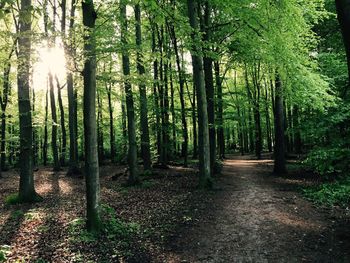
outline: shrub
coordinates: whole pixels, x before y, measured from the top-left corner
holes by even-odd
[[[311,168],[314,171],[321,175],[325,175],[338,174],[343,173],[348,171],[350,167],[350,161],[349,163],[350,155],[350,149],[346,148],[339,148],[335,147],[333,148],[321,148],[313,150],[309,153],[307,158],[304,162],[304,164]]]
[[[348,207],[350,203],[350,177],[348,177],[329,183],[325,183],[319,186],[310,187],[303,189],[303,192],[306,197],[312,201],[318,204],[330,206],[337,205],[344,207]]]

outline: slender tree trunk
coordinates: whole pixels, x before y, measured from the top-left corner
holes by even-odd
[[[136,26],[135,30],[136,34],[137,56],[137,68],[140,79],[139,89],[140,97],[140,112],[141,134],[141,150],[144,168],[146,170],[151,170],[151,156],[150,147],[149,128],[148,115],[146,86],[143,79],[145,74],[145,69],[143,64],[142,51],[142,43],[141,20],[141,14],[140,5],[139,3],[135,5],[135,16]]]
[[[270,113],[269,106],[268,102],[269,102],[268,90],[268,86],[266,84],[265,87],[265,109],[266,125],[267,143],[269,153],[270,152],[272,152],[272,145],[271,132],[271,128]]]
[[[31,12],[32,5],[31,0],[21,0],[20,15],[20,28],[18,44],[18,58],[19,58],[17,79],[18,87],[18,101],[19,113],[20,135],[20,173],[19,196],[19,200],[22,202],[32,202],[37,200],[38,196],[35,191],[34,185],[33,166],[32,134],[32,120],[30,100],[30,70],[31,48],[31,16],[28,20],[23,18],[28,16]]]
[[[220,65],[218,61],[217,60],[214,64],[215,72],[216,83],[217,93],[217,124],[218,126],[217,131],[218,137],[219,155],[221,159],[225,159],[225,140],[224,136],[223,119],[223,98],[222,85],[222,81],[220,75]]]
[[[262,136],[261,122],[260,107],[260,97],[261,93],[260,80],[259,81],[260,75],[260,64],[259,62],[257,66],[254,62],[253,81],[254,87],[253,106],[254,124],[255,122],[254,128],[255,126],[255,154],[258,159],[261,159],[261,153],[263,145]]]
[[[213,67],[213,59],[206,54],[210,50],[204,49],[205,54],[204,59],[204,65],[205,85],[207,98],[208,114],[209,133],[210,151],[210,162],[211,174],[214,174],[214,171],[216,159],[216,141],[215,118],[215,111],[214,90]],[[205,1],[204,14],[204,36],[203,38],[206,43],[209,44],[211,37],[211,7],[209,1]]]
[[[45,167],[47,165],[48,149],[48,100],[49,86],[47,81],[46,93],[45,100],[45,121],[44,134],[43,151],[43,163]]]
[[[116,148],[115,143],[115,135],[114,126],[113,111],[112,100],[111,95],[112,97],[111,90],[112,92],[111,85],[110,83],[108,87],[108,85],[106,82],[106,87],[108,100],[109,118],[110,136],[110,154],[111,162],[114,163],[115,161]]]
[[[182,147],[181,152],[184,159],[184,166],[187,167],[188,163],[188,131],[186,117],[186,108],[184,96],[184,86],[185,82],[184,75],[181,65],[179,52],[178,49],[178,45],[174,26],[171,26],[171,35],[172,35],[174,51],[176,59],[177,70],[178,74],[180,91],[179,90],[180,96],[181,111],[182,133],[183,140],[182,143]]]
[[[169,66],[170,82],[170,88],[171,100],[170,109],[172,117],[172,134],[173,148],[172,152],[174,158],[177,154],[177,144],[176,127],[176,123],[175,104],[174,99],[175,95],[174,90],[174,86],[172,74],[172,67],[171,62]]]
[[[97,106],[98,110],[97,117],[97,127],[98,145],[98,150],[99,164],[102,164],[104,161],[104,142],[103,127],[102,129],[103,125],[104,127],[103,122],[102,108],[101,97],[98,91],[97,92],[97,100],[98,104]]]
[[[77,122],[77,112],[73,73],[68,69],[72,68],[74,63],[72,58],[73,58],[74,49],[73,46],[74,39],[73,38],[73,29],[75,22],[75,18],[76,0],[71,0],[71,6],[69,24],[69,35],[70,43],[65,43],[64,47],[67,64],[68,71],[67,72],[67,85],[68,105],[68,109],[69,117],[68,121],[69,129],[69,164],[68,175],[80,174],[79,166],[78,149],[78,140],[77,129],[78,131]],[[66,0],[62,0],[62,17],[61,24],[62,34],[65,35],[66,5]]]
[[[56,79],[57,89],[58,99],[60,114],[60,122],[62,137],[62,142],[60,158],[60,162],[61,166],[65,166],[66,150],[67,139],[66,136],[65,119],[63,102],[62,98],[61,89],[62,89],[59,82],[58,78],[56,75]]]
[[[93,0],[86,0],[82,2],[83,18],[83,25],[90,29],[86,31],[85,37],[84,50],[86,55],[83,74],[84,78],[84,123],[85,145],[85,169],[86,189],[87,211],[87,228],[89,232],[95,233],[99,232],[101,228],[100,209],[100,193],[99,172],[99,168],[97,144],[96,110],[96,64],[95,41],[91,31],[95,29],[95,21],[97,17],[94,7]]]
[[[160,157],[161,147],[161,136],[160,119],[159,98],[158,94],[159,86],[158,62],[158,60],[156,57],[156,50],[157,46],[156,44],[155,29],[153,25],[152,30],[152,52],[155,59],[153,63],[153,74],[154,72],[153,81],[153,88],[154,104],[154,108],[156,119],[156,128],[155,126],[157,140],[156,141],[158,158]]]
[[[167,166],[169,159],[169,155],[170,151],[169,150],[170,142],[170,138],[169,134],[170,130],[169,119],[169,98],[168,91],[169,93],[168,72],[168,63],[167,61],[164,65],[164,71],[163,102],[163,119],[164,123],[163,130],[163,141],[162,141],[164,149],[163,150],[163,160],[162,164],[163,166]]]
[[[131,82],[127,79],[130,75],[130,66],[129,53],[127,48],[128,42],[127,40],[128,24],[126,13],[126,0],[121,0],[120,5],[121,31],[121,41],[123,48],[122,59],[123,69],[123,73],[125,77],[124,85],[126,98],[126,105],[128,125],[128,139],[129,151],[128,155],[129,173],[128,184],[133,185],[138,183],[139,181],[138,175],[137,158],[136,129],[135,126],[135,117],[133,96]]]
[[[196,93],[196,87],[197,86],[193,85],[193,95],[192,112],[192,116],[193,134],[193,159],[196,159],[198,156],[198,139],[197,126],[197,122],[196,105],[197,96]]]
[[[54,90],[53,78],[52,73],[49,73],[50,94],[51,116],[52,114],[52,135],[51,140],[52,152],[54,160],[54,170],[56,171],[60,170],[60,166],[58,154],[57,137],[57,127],[58,123],[57,121],[56,106]]]
[[[300,154],[302,153],[302,143],[300,130],[299,113],[299,107],[296,105],[294,105],[293,110],[293,122],[294,140],[294,145],[295,153]]]
[[[198,24],[197,9],[197,2],[194,0],[187,0],[188,8],[188,15],[190,20],[190,24],[193,30],[192,35],[193,45],[192,50],[193,80],[197,90],[198,108],[199,142],[199,171],[200,181],[199,186],[203,188],[212,187],[212,182],[210,164],[210,153],[209,130],[208,120],[207,103],[205,84],[204,78],[203,63],[203,59],[200,55],[199,45],[200,41],[200,37],[197,32],[199,28]]]
[[[278,174],[282,174],[286,172],[285,146],[284,129],[284,123],[283,100],[283,88],[281,80],[279,75],[277,74],[276,78],[275,103],[275,146],[274,153],[275,159],[274,168],[274,172]]]
[[[6,170],[6,125],[7,127],[6,118],[6,111],[8,103],[9,94],[11,89],[10,79],[11,65],[11,59],[14,52],[14,47],[13,47],[8,57],[8,61],[5,63],[3,77],[3,85],[2,96],[0,97],[1,105],[1,111],[2,109],[1,118],[1,154],[0,173],[0,177],[1,175],[1,171]]]

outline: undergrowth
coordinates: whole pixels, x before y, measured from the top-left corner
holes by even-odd
[[[303,193],[305,197],[319,205],[333,206],[335,205],[340,206],[345,208],[349,207],[350,201],[350,176],[331,182],[322,183],[321,185],[308,187],[303,189]]]

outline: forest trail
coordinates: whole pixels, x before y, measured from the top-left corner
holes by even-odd
[[[175,240],[173,260],[168,260],[175,262],[324,262],[350,262],[350,258],[344,245],[350,243],[340,237],[339,232],[347,240],[347,236],[343,231],[345,227],[339,229],[338,222],[325,211],[315,208],[312,204],[301,197],[296,188],[301,180],[290,178],[278,178],[272,174],[272,160],[266,160],[257,161],[247,157],[236,157],[225,161],[222,174],[218,184],[218,192],[208,210],[195,226],[183,230]]]

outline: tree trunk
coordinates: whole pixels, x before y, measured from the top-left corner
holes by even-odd
[[[142,43],[141,20],[141,15],[140,4],[135,4],[135,14],[136,26],[135,30],[136,34],[137,56],[137,68],[140,79],[139,89],[140,97],[140,113],[141,135],[141,151],[143,160],[144,170],[151,170],[151,157],[150,146],[148,114],[146,85],[143,79],[145,75],[145,69],[143,64],[142,51]]]
[[[282,174],[286,172],[285,146],[284,129],[284,122],[283,99],[283,88],[281,80],[279,75],[277,74],[276,78],[275,93],[275,142],[274,155],[275,159],[274,168],[274,172],[277,174]]]
[[[87,211],[87,228],[89,232],[95,233],[99,232],[101,228],[100,209],[100,193],[99,172],[99,168],[97,144],[96,110],[96,65],[95,42],[91,32],[95,27],[95,21],[97,17],[94,7],[93,0],[86,0],[82,2],[83,18],[83,24],[90,29],[86,30],[84,40],[84,50],[86,55],[83,74],[84,80],[84,123],[85,145],[85,169],[86,189]]]
[[[66,150],[66,140],[67,142],[66,134],[65,121],[64,108],[62,98],[61,89],[58,78],[56,75],[57,92],[58,96],[58,100],[60,112],[60,119],[62,138],[62,144],[61,151],[60,162],[61,166],[65,166]]]
[[[266,129],[267,141],[268,151],[271,152],[272,152],[272,145],[271,132],[271,128],[270,113],[269,106],[268,101],[269,103],[268,91],[268,87],[269,86],[265,85],[265,109],[266,125]]]
[[[350,86],[350,0],[335,0],[336,7],[338,19],[341,29],[347,57],[348,72],[348,76],[349,80],[348,86]]]
[[[115,141],[114,121],[113,116],[113,110],[111,94],[111,84],[108,85],[106,82],[106,86],[108,101],[109,117],[110,135],[110,158],[112,163],[116,162],[115,161],[116,150]]]
[[[69,122],[69,166],[68,175],[72,175],[80,173],[79,169],[78,148],[78,140],[77,129],[78,131],[77,122],[77,111],[75,94],[74,85],[73,73],[68,70],[67,75],[67,88],[68,100]],[[71,40],[73,37],[72,33],[75,21],[75,12],[76,4],[75,6],[76,1],[72,0],[71,5],[70,19],[69,28],[69,36]],[[73,63],[72,58],[74,50],[71,43],[69,44],[65,44],[65,53],[67,61],[68,68],[71,68]],[[63,16],[62,19],[63,22]]]
[[[210,50],[204,49],[204,64],[205,86],[206,90],[208,111],[209,137],[210,147],[210,162],[211,174],[214,174],[214,171],[216,159],[216,142],[215,119],[215,113],[214,90],[213,67],[213,59],[206,54]],[[209,1],[205,1],[204,18],[204,36],[203,38],[207,45],[208,45],[211,39],[211,19],[210,14],[212,10],[210,5]]]
[[[294,140],[294,145],[295,153],[300,154],[302,153],[302,143],[300,130],[299,113],[299,107],[296,105],[294,105],[293,110],[293,122]]]
[[[58,126],[57,120],[56,107],[54,90],[53,77],[51,71],[49,74],[50,95],[51,114],[52,116],[52,134],[51,140],[52,152],[54,160],[54,171],[58,171],[60,170],[60,166],[58,154],[57,137],[57,124]]]
[[[193,85],[193,95],[192,112],[192,116],[193,134],[193,159],[196,159],[198,156],[198,140],[197,123],[196,104],[197,96],[196,91],[196,87],[197,86]]]
[[[45,121],[44,134],[43,151],[43,163],[45,167],[47,165],[48,149],[48,100],[49,86],[47,81],[46,93],[45,98]]]
[[[6,111],[8,103],[8,99],[11,88],[10,80],[11,64],[11,59],[14,52],[14,46],[11,50],[9,57],[8,55],[8,60],[9,61],[5,62],[3,77],[3,85],[2,96],[0,97],[1,105],[1,111],[2,109],[1,118],[1,156],[0,169],[0,173],[1,175],[1,171],[6,170],[6,116]]]
[[[156,139],[158,157],[160,156],[161,148],[161,136],[160,119],[159,98],[158,94],[159,86],[158,62],[158,61],[155,57],[154,63],[153,61],[153,72],[154,76],[153,77],[153,87],[154,105],[156,120],[156,126],[155,128],[157,141]],[[153,25],[152,30],[152,50],[153,56],[156,57],[156,52],[157,45],[156,44],[155,30]]]
[[[132,87],[129,79],[130,73],[130,62],[129,57],[127,36],[128,28],[126,12],[126,0],[121,0],[120,5],[121,31],[121,42],[123,47],[122,56],[123,73],[125,78],[124,83],[125,92],[126,100],[126,106],[128,125],[128,140],[129,150],[128,155],[129,173],[128,184],[133,185],[139,182],[138,174],[137,159],[137,148],[136,139],[135,118],[134,105]]]
[[[222,81],[220,75],[220,65],[218,61],[217,60],[214,64],[215,72],[216,83],[217,93],[217,126],[218,124],[217,133],[218,139],[219,153],[219,157],[222,159],[226,158],[225,157],[225,140],[224,136],[223,117],[223,100],[222,85]]]
[[[194,0],[187,0],[188,8],[188,14],[193,32],[192,33],[192,39],[193,43],[192,50],[193,81],[196,87],[197,93],[198,116],[199,136],[199,171],[200,181],[199,186],[203,188],[212,187],[212,182],[210,164],[210,152],[209,131],[206,93],[204,76],[203,67],[203,59],[200,55],[200,47],[199,43],[201,42],[200,37],[198,33],[199,25],[198,27],[197,6],[197,2]]]
[[[172,136],[173,148],[172,152],[173,158],[177,156],[177,144],[176,127],[176,123],[175,104],[174,99],[175,95],[174,90],[173,76],[172,72],[172,66],[170,62],[169,66],[170,82],[170,91],[171,97],[170,95],[171,100],[170,109],[172,117]]]
[[[188,163],[188,131],[186,117],[186,108],[184,96],[184,83],[185,85],[184,73],[181,66],[180,57],[178,49],[178,45],[174,26],[171,26],[171,33],[173,42],[174,52],[175,53],[177,69],[179,81],[180,93],[181,114],[182,130],[182,136],[183,138],[181,152],[184,159],[184,166],[187,167]]]
[[[31,0],[21,0],[20,18],[20,28],[18,44],[18,58],[20,59],[20,63],[18,63],[18,76],[17,74],[18,92],[19,122],[20,126],[20,161],[19,159],[20,168],[19,200],[22,202],[32,202],[37,200],[37,195],[34,187],[33,164],[32,135],[32,121],[30,97],[30,70],[31,48],[31,16],[28,20],[23,18],[31,14],[32,5]]]
[[[104,160],[104,145],[103,124],[102,106],[101,99],[101,95],[100,97],[98,90],[97,93],[97,100],[98,104],[97,106],[98,110],[97,117],[97,127],[98,145],[98,150],[99,164],[102,164]]]

